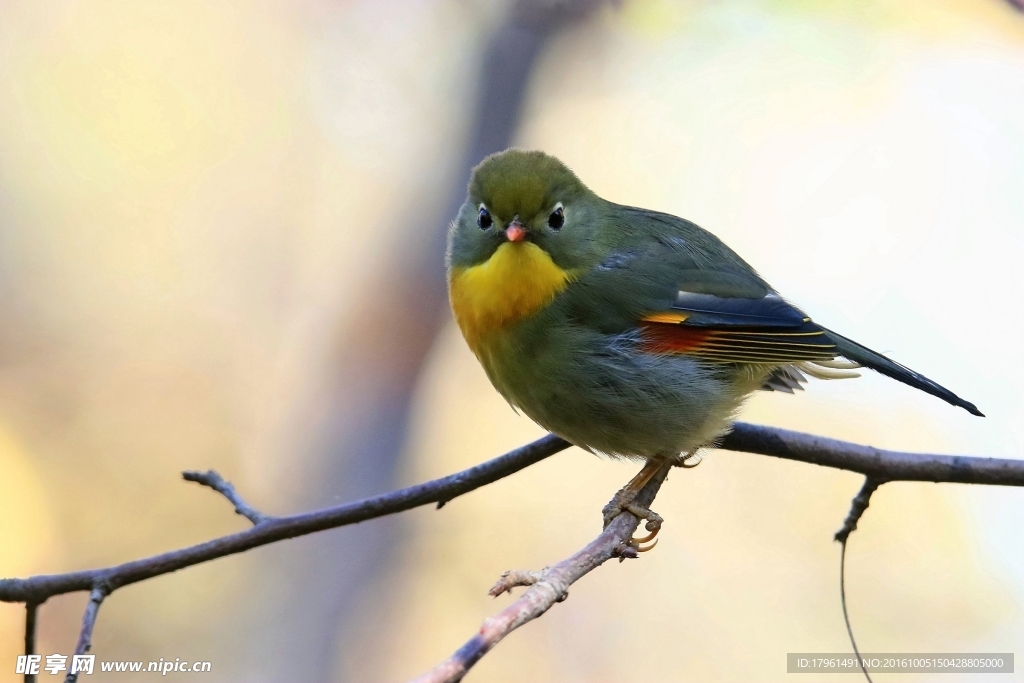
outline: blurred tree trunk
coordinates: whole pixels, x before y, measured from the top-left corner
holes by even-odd
[[[470,169],[487,155],[509,147],[514,137],[528,84],[540,54],[555,33],[589,16],[600,3],[594,0],[535,1],[515,3],[505,20],[483,42],[476,101],[464,155],[449,183],[449,196],[429,238],[397,250],[387,259],[388,271],[378,275],[355,310],[365,312],[366,325],[348,326],[338,341],[331,404],[315,441],[322,452],[311,455],[316,477],[304,483],[307,494],[298,504],[302,509],[351,500],[394,488],[407,428],[412,394],[423,362],[448,315],[443,262],[447,228],[462,202]],[[394,519],[384,519],[290,543],[284,564],[272,579],[288,581],[292,586],[278,608],[263,611],[239,645],[252,651],[239,660],[251,662],[248,679],[331,681],[342,653],[337,652],[340,630],[368,598],[364,592],[379,587],[372,579],[385,569],[399,530]],[[276,587],[267,585],[264,592],[273,593]]]

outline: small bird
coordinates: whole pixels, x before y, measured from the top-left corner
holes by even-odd
[[[793,392],[810,376],[822,379],[856,377],[855,368],[867,367],[981,416],[976,407],[924,376],[818,324],[779,295],[749,264],[711,233],[680,217],[606,201],[587,188],[565,164],[544,152],[511,149],[488,157],[472,171],[467,199],[450,228],[446,261],[450,301],[458,326],[494,386],[508,402],[548,430],[590,452],[645,461],[646,467],[618,494],[605,512],[606,523],[623,508],[648,520],[655,535],[661,518],[631,502],[640,488],[662,465],[681,464],[725,435],[744,399],[757,389]]]

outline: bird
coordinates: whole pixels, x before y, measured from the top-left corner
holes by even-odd
[[[589,189],[566,164],[543,152],[512,148],[489,156],[472,170],[466,199],[449,229],[446,259],[448,294],[455,321],[493,386],[510,405],[549,431],[591,453],[645,462],[642,470],[605,508],[605,525],[624,509],[648,521],[646,542],[659,532],[661,517],[634,502],[639,489],[662,467],[690,464],[727,434],[744,400],[759,389],[792,393],[811,377],[830,380],[856,377],[858,368],[869,368],[982,417],[975,406],[923,375],[817,323],[773,289],[747,262],[709,231],[674,215],[610,202]]]

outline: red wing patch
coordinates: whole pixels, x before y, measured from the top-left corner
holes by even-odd
[[[836,346],[820,327],[809,321],[794,329],[778,329],[723,327],[699,327],[676,323],[643,321],[641,325],[642,349],[648,353],[665,354],[684,354],[725,363],[784,364],[802,361],[833,360],[837,355]]]
[[[646,321],[641,323],[642,347],[645,352],[659,354],[686,353],[699,348],[712,335],[712,330],[682,326],[677,324],[670,324]]]

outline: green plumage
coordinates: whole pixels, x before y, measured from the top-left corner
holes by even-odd
[[[976,412],[975,408],[936,384],[879,355],[819,327],[778,297],[747,263],[712,234],[676,216],[614,204],[598,197],[558,160],[542,153],[511,150],[489,157],[474,170],[467,200],[449,232],[448,273],[486,263],[509,238],[511,226],[522,226],[527,239],[549,255],[554,264],[569,274],[570,282],[541,309],[492,333],[476,352],[494,386],[511,403],[547,429],[591,451],[640,459],[671,458],[710,444],[726,432],[743,399],[781,371],[785,377],[801,376],[792,365],[806,356],[785,356],[786,349],[800,349],[807,339],[830,350],[822,359],[839,354]],[[771,362],[726,362],[707,358],[760,342],[748,355],[766,348],[762,339],[772,340]],[[669,312],[683,319],[676,325],[643,322],[646,317]],[[653,328],[674,347],[653,350],[646,336]],[[687,351],[684,346],[710,333],[720,341]],[[516,276],[500,286],[515,288]]]

